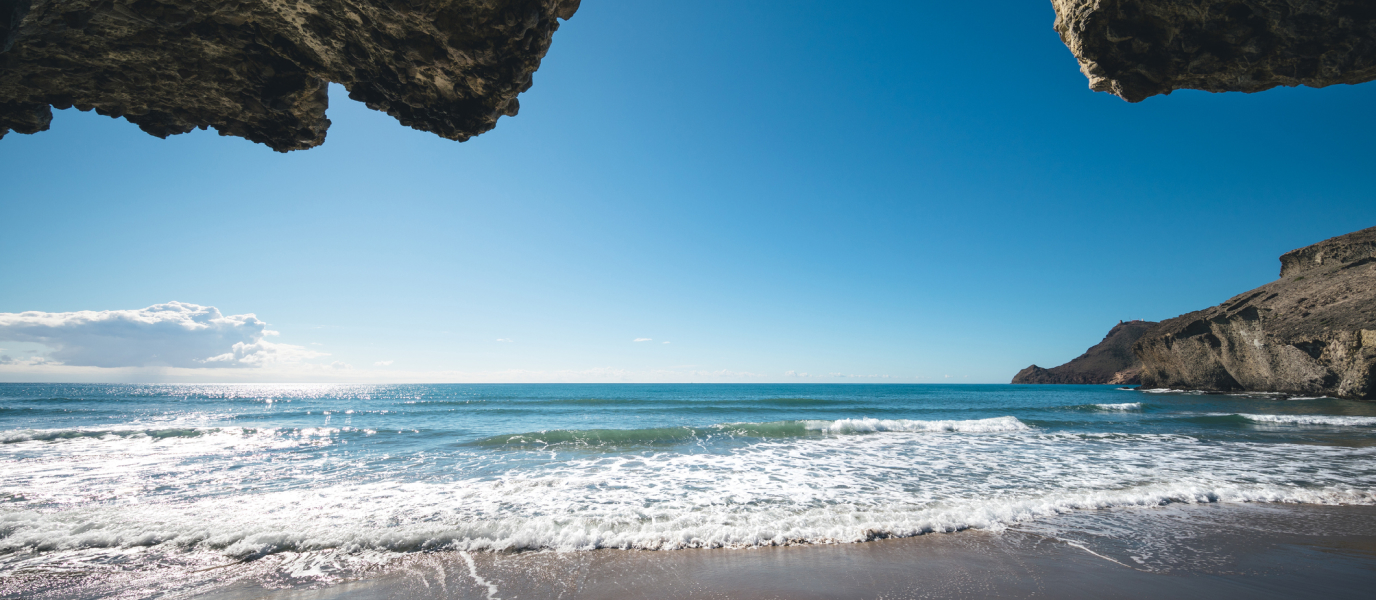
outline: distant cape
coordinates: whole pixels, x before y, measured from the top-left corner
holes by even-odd
[[[1282,254],[1279,279],[1234,297],[1220,305],[1162,321],[1139,339],[1132,350],[1142,361],[1142,384],[1148,387],[1217,391],[1244,391],[1376,400],[1376,227],[1370,227]]]
[[[1156,322],[1135,320],[1120,323],[1113,327],[1100,343],[1088,349],[1085,353],[1065,364],[1048,369],[1032,365],[1018,372],[1012,380],[1014,384],[1140,384],[1141,362],[1132,351],[1133,346]]]

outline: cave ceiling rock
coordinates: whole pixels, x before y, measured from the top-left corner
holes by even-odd
[[[561,20],[572,17],[581,0],[0,0],[0,137],[11,131],[30,134],[48,129],[54,109],[76,108],[127,119],[157,138],[209,127],[284,151],[310,148],[323,143],[330,122],[326,117],[328,82],[342,84],[351,98],[392,116],[404,125],[460,142],[492,129],[499,117],[518,113],[517,95],[527,90]]]
[[[1335,84],[1356,84],[1376,79],[1376,0],[1051,0],[1057,16],[1053,26],[1077,60],[1092,90],[1112,93],[1133,102],[1182,88],[1216,92],[1257,92],[1279,86],[1322,87]]]

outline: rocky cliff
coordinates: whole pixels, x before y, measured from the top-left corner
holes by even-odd
[[[1132,351],[1133,344],[1156,323],[1136,320],[1120,323],[1111,329],[1102,341],[1089,349],[1082,355],[1065,364],[1049,369],[1032,365],[1018,372],[1011,382],[1016,384],[1139,384],[1140,363]]]
[[[1278,86],[1353,84],[1376,79],[1376,3],[1371,0],[1051,0],[1057,15],[1054,27],[1077,59],[1093,90],[1110,92],[1132,102],[1179,89],[1254,92]]]
[[[52,107],[88,110],[129,120],[158,138],[213,127],[223,135],[240,136],[283,152],[322,144],[326,134],[327,82],[342,83],[350,97],[398,119],[404,125],[460,141],[492,129],[499,117],[517,114],[517,95],[528,88],[561,18],[571,17],[581,0],[261,0],[0,0],[0,137],[12,130],[27,135],[48,129]]]
[[[1220,305],[1167,320],[1152,328],[1133,346],[1142,363],[1142,386],[1227,391],[1262,391],[1376,400],[1376,226],[1283,254],[1281,279],[1237,296]]]

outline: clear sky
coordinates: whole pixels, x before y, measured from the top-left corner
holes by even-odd
[[[0,318],[0,381],[795,381],[1006,382],[1022,366],[1061,364],[1095,343],[1120,319],[1161,319],[1209,306],[1277,277],[1279,253],[1376,224],[1376,84],[1274,90],[1252,95],[1182,91],[1134,104],[1091,90],[1053,29],[1051,3],[1008,0],[978,3],[587,0],[555,38],[518,115],[464,144],[409,129],[332,89],[326,145],[286,155],[209,130],[158,141],[127,122],[71,110],[57,112],[50,132],[0,139],[0,312],[130,311]]]

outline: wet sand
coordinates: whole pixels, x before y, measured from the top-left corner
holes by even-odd
[[[266,589],[262,582],[241,581],[199,597],[220,600],[324,600],[342,598],[373,600],[522,598],[601,599],[624,598],[727,598],[747,600],[837,598],[1369,598],[1376,593],[1376,506],[1205,505],[1078,513],[1000,532],[970,531],[864,543],[727,550],[550,552],[544,553],[484,553],[440,552],[406,556],[362,578],[315,589]]]

